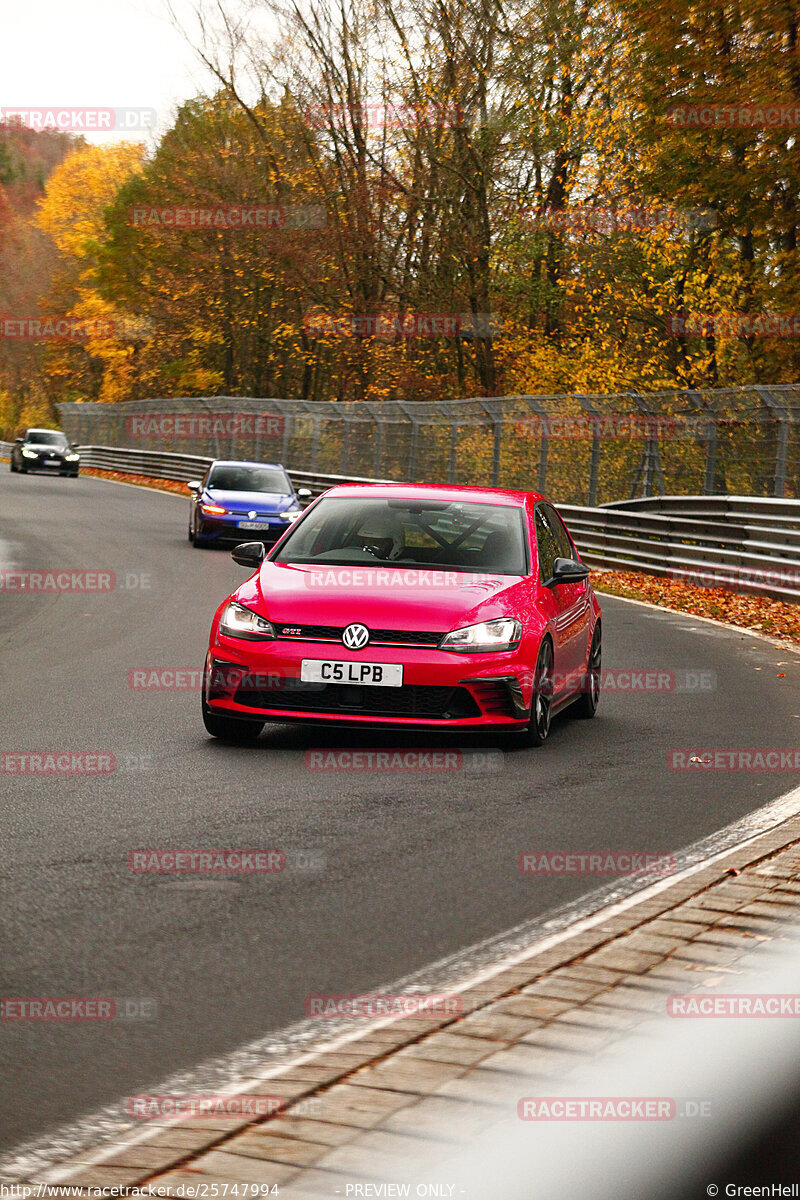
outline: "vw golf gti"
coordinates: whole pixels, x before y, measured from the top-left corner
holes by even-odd
[[[219,607],[213,621],[204,675],[203,718],[210,735],[238,743],[255,739],[267,721],[457,730],[484,729],[507,732],[532,745],[543,744],[553,715],[570,705],[581,716],[593,717],[599,699],[601,656],[601,613],[584,565],[557,511],[540,494],[494,489],[412,485],[337,486],[316,499],[269,553],[259,542],[240,545],[232,552],[235,562],[258,569]]]

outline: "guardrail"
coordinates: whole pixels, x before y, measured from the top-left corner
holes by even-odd
[[[645,572],[713,586],[724,586],[792,601],[800,600],[800,500],[723,496],[663,496],[616,503],[599,508],[569,505],[559,505],[584,560],[591,567]],[[81,446],[81,464],[86,466],[185,482],[203,474],[213,460],[207,457],[99,446]],[[338,483],[385,483],[391,480],[288,470],[295,486],[308,487],[314,496]],[[0,453],[9,454],[12,443],[0,442]]]
[[[735,590],[764,594],[784,600],[800,601],[800,512],[780,525],[762,524],[748,515],[729,522],[719,517],[687,517],[637,512],[622,508],[586,508],[561,504],[559,508],[588,566],[664,575],[707,586],[728,586]]]
[[[718,518],[724,520],[736,519],[750,525],[759,524],[779,526],[783,524],[790,526],[800,524],[800,500],[768,497],[756,497],[724,494],[720,495],[661,495],[610,502],[599,507],[606,509],[652,512],[685,517]]]
[[[179,482],[185,482],[202,476],[214,460],[209,457],[101,446],[81,445],[80,450],[82,467],[136,474]],[[308,487],[315,496],[330,487],[342,483],[384,483],[393,481],[289,470],[289,474],[296,486]],[[0,441],[0,456],[9,457],[13,443]]]

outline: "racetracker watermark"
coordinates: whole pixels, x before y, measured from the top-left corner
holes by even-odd
[[[504,752],[497,750],[476,751],[449,750],[420,751],[414,750],[389,750],[306,750],[305,755],[305,765],[309,771],[360,772],[459,772],[463,774],[497,774],[504,768]]]
[[[48,775],[53,776],[76,775],[104,775],[113,773],[116,769],[116,759],[112,753],[76,751],[56,751],[54,752],[0,752],[0,774],[13,775]]]
[[[99,570],[17,570],[8,568],[0,570],[0,592],[60,594],[65,593],[94,594],[107,594],[113,592],[117,584],[115,572]]]
[[[766,569],[760,568],[718,567],[714,568],[671,569],[667,571],[667,577],[699,587],[710,588],[737,589],[747,585],[757,588],[770,589],[785,588],[796,589],[800,588],[800,569],[778,567]]]
[[[179,413],[140,414],[127,416],[125,424],[127,434],[134,438],[229,438],[254,437],[277,438],[283,435],[285,427],[284,417],[276,413],[251,413],[238,411],[234,413],[209,413],[202,415]]]
[[[800,770],[800,748],[746,748],[724,749],[715,748],[711,749],[671,749],[667,755],[667,765],[671,771],[789,771]]]
[[[148,667],[144,668],[131,668],[127,673],[127,685],[129,689],[139,691],[197,691],[202,688],[205,672],[203,668]],[[275,674],[263,674],[251,672],[242,667],[215,665],[211,670],[209,679],[212,690],[221,689],[242,691],[279,690],[286,684],[286,677]]]
[[[708,339],[712,337],[731,338],[750,338],[757,337],[780,338],[800,338],[800,314],[752,313],[722,313],[718,314],[672,314],[666,317],[666,332],[671,336],[683,338],[695,337]]]
[[[467,114],[459,105],[447,106],[432,104],[417,106],[401,104],[369,103],[353,104],[309,104],[303,111],[303,119],[307,126],[316,131],[331,129],[415,130],[420,129],[443,129],[464,126]]]
[[[460,337],[467,340],[474,337],[493,338],[499,331],[497,316],[487,313],[460,313],[446,312],[404,313],[379,312],[373,313],[307,314],[303,320],[303,329],[310,338],[373,338],[391,340],[398,338],[434,337]]]
[[[313,568],[302,572],[303,586],[309,590],[339,588],[348,591],[352,589],[393,588],[416,589],[463,588],[474,587],[497,582],[497,576],[487,572],[461,572],[420,568],[404,568],[388,566],[384,568],[349,568],[333,567],[325,569]]]
[[[284,852],[273,849],[243,850],[215,849],[139,849],[128,852],[128,866],[131,873],[142,874],[202,873],[209,874],[270,874],[282,872],[286,865],[286,856]]]
[[[150,1094],[130,1096],[126,1102],[126,1114],[131,1117],[145,1120],[163,1117],[197,1117],[230,1118],[251,1117],[256,1118],[273,1116],[284,1111],[291,1105],[292,1115],[311,1118],[322,1114],[322,1099],[317,1097],[295,1100],[269,1094],[243,1094],[220,1093],[205,1095],[168,1094]]]
[[[8,996],[0,999],[0,1019],[8,1021],[39,1021],[72,1022],[76,1021],[151,1020],[156,1018],[158,1010],[157,1002],[151,998],[75,997],[62,997],[48,996],[28,997]]]
[[[707,995],[692,993],[670,995],[667,999],[666,1011],[670,1017],[683,1018],[739,1018],[744,1017],[767,1018],[800,1018],[800,994],[721,994]]]
[[[128,223],[134,227],[155,228],[167,230],[264,230],[315,229],[324,228],[327,223],[326,208],[321,205],[286,206],[263,203],[237,203],[212,206],[161,206],[141,205],[128,210]]]
[[[701,102],[677,104],[670,107],[666,114],[666,121],[672,126],[690,129],[733,128],[797,128],[800,124],[800,105],[794,104],[789,105],[771,102],[739,104],[733,103],[722,104]]]
[[[519,873],[529,875],[565,876],[576,875],[620,875],[624,876],[647,875],[665,876],[674,873],[677,869],[676,857],[670,853],[610,851],[580,852],[567,851],[551,852],[530,851],[519,855],[517,862]]]
[[[305,997],[305,1012],[308,1017],[341,1018],[374,1018],[392,1016],[415,1018],[426,1018],[432,1016],[454,1016],[463,1014],[463,1002],[460,996],[435,993],[431,994],[324,994]]]
[[[110,132],[142,132],[155,130],[157,122],[157,110],[153,108],[101,107],[49,107],[0,107],[0,119],[11,124],[17,124],[36,131],[55,131],[75,133]]]
[[[563,232],[596,232],[608,235],[619,233],[641,233],[664,229],[670,232],[702,231],[716,228],[719,214],[711,208],[699,209],[682,209],[639,207],[621,208],[584,206],[559,209],[519,209],[517,215],[524,228]]]
[[[523,1097],[518,1101],[517,1110],[519,1120],[530,1121],[655,1121],[674,1120],[678,1113],[676,1099],[669,1097],[587,1097],[583,1096],[567,1097],[550,1096],[546,1097]]]
[[[600,670],[599,678],[600,689],[608,693],[655,693],[712,692],[717,689],[717,677],[715,671],[682,669],[676,671],[657,668],[609,668]],[[553,673],[550,683],[553,691],[560,691],[568,686],[570,690],[591,691],[593,684],[593,676],[589,671],[576,676],[567,674]]]
[[[85,319],[68,316],[12,316],[4,313],[0,318],[0,340],[45,341],[62,340],[84,342],[90,339],[113,338],[117,332],[116,322],[100,319]]]
[[[533,439],[544,438],[551,439],[585,441],[596,440],[618,440],[635,441],[707,436],[712,426],[707,417],[701,416],[630,414],[588,414],[533,416],[515,424],[515,432],[518,436]]]

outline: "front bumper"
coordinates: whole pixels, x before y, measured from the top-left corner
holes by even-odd
[[[24,455],[20,455],[17,461],[27,470],[40,470],[44,473],[59,473],[77,474],[79,469],[79,461],[68,461],[61,455],[39,454],[34,458]]]
[[[531,698],[531,670],[519,652],[466,655],[437,650],[372,645],[364,652],[353,654],[340,645],[296,641],[246,642],[218,634],[211,646],[205,672],[204,700],[211,713],[258,720],[449,729],[469,727],[520,728],[529,718]],[[351,662],[401,663],[404,669],[402,687],[301,682],[302,659],[328,659]]]
[[[222,516],[216,517],[198,516],[198,532],[201,537],[211,542],[237,544],[249,541],[259,541],[267,545],[274,545],[291,523],[280,519],[264,518],[263,522],[268,522],[268,529],[241,529],[238,523],[245,518],[241,516]]]

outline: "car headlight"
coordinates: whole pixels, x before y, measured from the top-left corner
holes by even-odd
[[[452,631],[443,638],[439,645],[440,649],[465,652],[505,651],[516,647],[521,639],[522,627],[517,619],[503,618],[465,627]]]
[[[220,622],[220,631],[228,636],[251,640],[275,639],[276,635],[272,623],[254,612],[234,601],[230,601],[223,611]]]
[[[299,507],[291,508],[285,511],[281,514],[284,519],[291,522],[295,520],[302,515],[303,509]]]
[[[225,508],[217,505],[205,503],[201,503],[200,508],[202,513],[209,515],[225,514],[226,510]]]
[[[77,461],[79,458],[79,454],[75,453],[68,453],[65,457],[66,461]]]
[[[38,453],[36,451],[28,449],[22,449],[22,455],[27,458],[34,458],[38,457]]]

